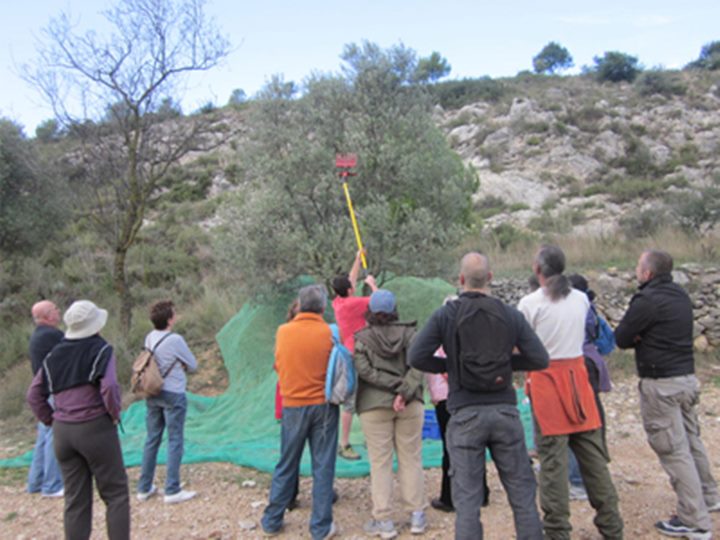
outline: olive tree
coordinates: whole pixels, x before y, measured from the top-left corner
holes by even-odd
[[[64,213],[62,207],[65,190],[60,188],[60,183],[18,125],[9,120],[0,118],[0,255],[4,258],[35,253],[50,239],[60,226]]]
[[[385,272],[432,276],[444,263],[469,223],[470,197],[477,187],[476,177],[450,148],[442,132],[432,122],[430,103],[424,86],[411,84],[418,65],[413,51],[400,45],[384,50],[371,43],[344,47],[342,75],[313,75],[300,87],[276,77],[255,98],[250,124],[250,135],[244,158],[247,169],[246,188],[220,210],[224,225],[218,236],[218,251],[249,285],[277,285],[304,274],[327,280],[340,269],[347,269],[356,247],[342,186],[334,166],[336,153],[357,153],[358,157],[357,176],[349,178],[350,190],[372,271],[383,279]]]
[[[51,20],[38,45],[38,59],[24,68],[25,77],[52,104],[57,117],[77,143],[77,150],[70,158],[79,206],[96,227],[113,253],[113,285],[120,302],[120,324],[126,335],[131,322],[132,295],[126,269],[127,254],[136,241],[148,208],[160,194],[159,187],[168,170],[190,152],[206,150],[218,143],[217,127],[209,114],[168,120],[167,105],[173,103],[188,74],[212,69],[229,54],[229,42],[205,15],[203,0],[122,0],[103,14],[109,26],[109,31],[79,33],[66,13]]]

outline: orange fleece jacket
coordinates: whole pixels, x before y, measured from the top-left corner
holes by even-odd
[[[281,393],[284,407],[298,407],[325,403],[325,383],[329,356],[332,349],[332,336],[330,327],[319,314],[304,312],[297,314],[293,320],[279,327],[276,334],[275,355],[275,368],[278,374]]]

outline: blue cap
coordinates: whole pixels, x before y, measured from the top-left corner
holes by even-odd
[[[369,303],[369,308],[371,312],[376,313],[382,312],[383,313],[393,313],[396,308],[396,301],[395,296],[390,290],[380,289],[372,293]]]

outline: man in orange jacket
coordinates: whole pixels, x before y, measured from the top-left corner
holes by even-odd
[[[273,474],[269,502],[262,519],[262,526],[265,536],[273,536],[281,533],[285,510],[292,499],[298,475],[299,465],[305,443],[309,441],[312,463],[313,487],[313,505],[310,523],[311,538],[318,540],[333,537],[336,531],[332,516],[333,488],[335,468],[339,413],[338,406],[325,401],[325,384],[328,361],[332,348],[332,336],[330,328],[322,317],[328,301],[325,289],[319,285],[311,285],[301,289],[298,296],[299,312],[293,319],[278,328],[275,347],[275,368],[278,374],[283,402],[283,421],[281,425],[281,456]]]

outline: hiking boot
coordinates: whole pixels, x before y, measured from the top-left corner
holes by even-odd
[[[570,485],[569,490],[569,500],[574,501],[584,501],[588,499],[588,496],[586,490],[583,486]]]
[[[338,455],[342,458],[348,460],[360,460],[361,458],[360,453],[359,455],[349,443],[348,445],[344,446],[340,446],[338,450]]]
[[[169,504],[174,504],[186,501],[195,497],[198,494],[194,491],[187,491],[183,490],[171,495],[164,495],[164,503]]]
[[[710,531],[691,527],[683,524],[677,516],[672,516],[668,521],[659,521],[654,525],[658,532],[667,536],[681,538],[686,538],[689,540],[709,540],[713,537]]]
[[[142,502],[146,501],[157,493],[157,489],[156,485],[152,484],[149,491],[147,492],[138,492],[136,495],[136,499],[141,502]]]
[[[411,513],[410,530],[411,534],[422,534],[426,531],[427,523],[426,516],[424,511],[415,511]]]
[[[366,533],[372,536],[377,536],[385,540],[389,540],[396,537],[398,533],[396,531],[392,520],[388,520],[380,521],[372,519],[364,524],[363,529]]]
[[[450,513],[455,511],[453,506],[444,502],[440,498],[436,498],[431,500],[431,506],[435,509],[444,512]]]

